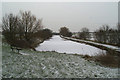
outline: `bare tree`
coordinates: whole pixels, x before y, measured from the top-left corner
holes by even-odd
[[[6,39],[9,44],[13,44],[16,39],[16,35],[15,34],[17,33],[17,29],[18,25],[16,24],[19,24],[18,17],[13,15],[14,14],[8,14],[10,15],[5,15],[7,16],[3,17],[3,22],[2,26],[3,30],[3,35],[4,35]]]
[[[89,29],[87,28],[83,28],[82,27],[81,32],[77,33],[79,34],[79,38],[82,39],[84,39],[85,40],[90,38]]]
[[[110,27],[106,25],[107,26],[104,26],[95,31],[95,40],[98,42],[111,44],[120,46],[119,43],[120,45],[120,38],[119,25],[117,25],[117,29],[110,28]]]
[[[26,11],[24,12],[20,12],[21,15],[20,20],[21,18],[21,22],[25,32],[24,32],[26,40],[30,41],[29,40],[31,39],[31,35],[28,34],[34,33],[42,29],[43,27],[42,22],[43,21],[39,19],[37,20],[35,16],[30,13],[32,12],[28,11],[29,12]]]
[[[105,43],[108,42],[109,36],[109,31],[110,29],[108,25],[103,25],[103,26],[99,28],[99,29],[95,31],[95,39],[96,41]]]
[[[2,26],[3,30],[3,34],[5,37],[5,38],[10,45],[15,47],[26,48],[30,48],[34,50],[35,50],[35,47],[39,45],[42,41],[43,43],[43,39],[38,36],[35,37],[34,34],[43,28],[42,24],[42,20],[36,19],[37,18],[33,15],[32,15],[30,11],[27,12],[27,11],[23,12],[20,12],[20,16],[16,16],[12,14],[7,15],[4,17],[3,18],[3,22]],[[22,44],[23,43],[25,44]]]

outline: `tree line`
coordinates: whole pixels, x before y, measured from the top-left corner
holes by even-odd
[[[89,29],[84,27],[85,28],[82,28],[80,32],[78,32],[76,36],[74,36],[76,35],[69,31],[70,30],[66,27],[64,27],[60,28],[60,35],[68,37],[73,37],[79,39],[86,40],[90,40],[91,38],[91,36],[93,36],[95,42],[96,41],[97,42],[110,44],[120,46],[120,24],[118,24],[116,28],[116,29],[111,28],[107,25],[104,25],[98,29],[94,31],[92,35],[91,35]]]
[[[106,43],[115,45],[120,46],[120,24],[118,24],[116,29],[111,28],[107,25],[104,25],[97,30],[96,30],[94,35],[95,39],[95,41],[102,43]]]

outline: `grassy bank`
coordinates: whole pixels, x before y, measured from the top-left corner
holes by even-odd
[[[11,52],[11,51],[8,45],[2,45],[3,52],[2,59],[3,57],[2,66],[3,70],[2,72],[3,78],[44,78],[42,77],[49,78],[84,78],[88,77],[93,78],[116,78],[118,77],[117,73],[118,69],[116,68],[111,68],[103,67],[99,65],[95,62],[86,60],[81,56],[77,55],[72,55],[54,52],[37,52],[29,50],[22,50],[21,53],[24,53],[28,55],[25,55],[19,54],[15,52]]]

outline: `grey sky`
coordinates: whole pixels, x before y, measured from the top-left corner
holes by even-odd
[[[24,2],[18,2],[16,3],[12,2],[8,2],[6,3],[2,3],[2,11],[3,17],[5,14],[12,13],[16,14],[21,10],[25,11],[30,11],[38,18],[42,18],[43,20],[43,25],[47,28],[52,29],[54,31],[58,31],[60,27],[64,27],[64,26],[68,27],[71,31],[81,31],[79,30],[83,27],[86,27],[90,29],[90,31],[93,31],[103,25],[106,24],[110,25],[111,27],[115,27],[118,21],[118,3],[116,2],[57,2],[59,3],[51,2],[43,2],[45,3],[39,2],[30,2],[32,3]]]

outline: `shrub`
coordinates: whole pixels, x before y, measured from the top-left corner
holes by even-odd
[[[52,38],[52,31],[49,29],[43,29],[42,31],[42,35],[41,35],[44,40],[45,38],[45,40],[50,38],[51,36]]]
[[[51,30],[49,29],[42,29],[44,30],[40,30],[33,35],[37,37],[38,37],[38,36],[42,38],[44,40],[46,40],[52,37],[52,35],[53,35]]]
[[[68,37],[71,37],[72,35],[72,34],[67,27],[61,27],[59,31],[61,32],[59,32],[60,34],[60,35]]]

